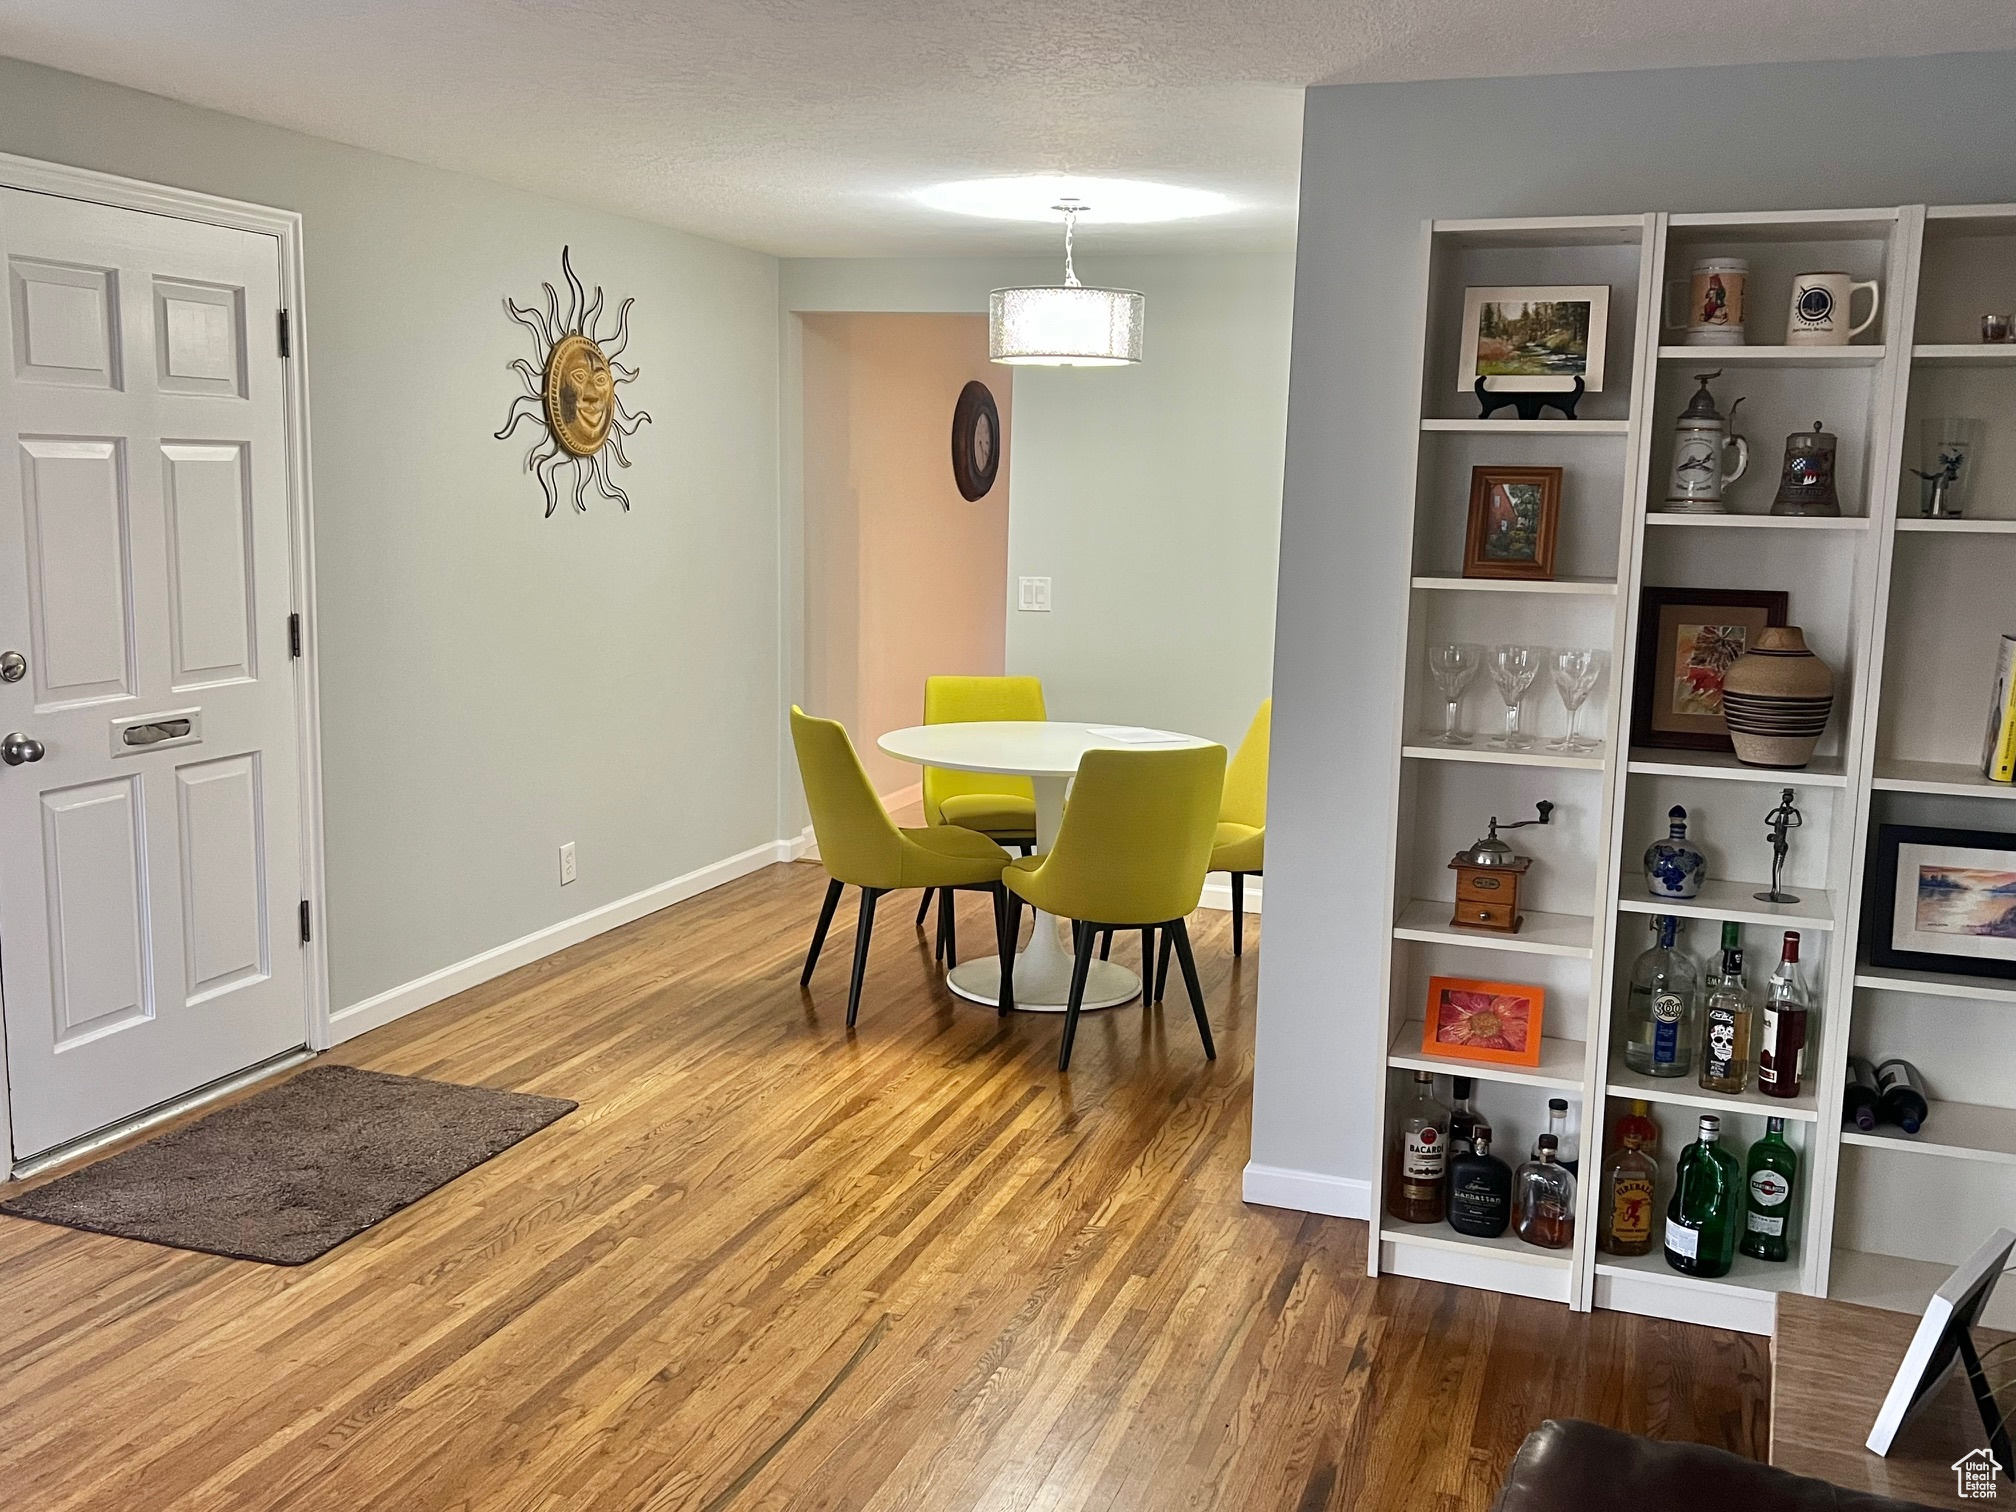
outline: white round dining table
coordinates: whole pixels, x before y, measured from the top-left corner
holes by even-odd
[[[881,751],[900,760],[944,769],[1023,776],[1031,779],[1035,797],[1037,852],[1046,854],[1055,843],[1071,781],[1085,752],[1096,750],[1165,750],[1205,746],[1210,741],[1185,734],[1128,727],[1051,721],[977,721],[911,727],[888,732],[877,741]],[[1035,910],[1031,943],[1019,953],[1014,974],[1015,1009],[1039,1012],[1063,1013],[1067,1005],[1073,958],[1060,941],[1056,918]],[[1141,991],[1141,977],[1118,963],[1096,960],[1091,964],[1081,1008],[1087,1012],[1127,1003]],[[948,974],[948,986],[961,997],[993,1007],[999,1002],[999,956],[992,955],[960,964]]]

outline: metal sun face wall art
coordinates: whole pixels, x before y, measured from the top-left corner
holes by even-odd
[[[630,510],[629,496],[610,479],[609,459],[628,469],[622,441],[652,419],[647,411],[629,412],[618,390],[640,374],[617,360],[629,341],[627,321],[634,298],[625,298],[619,306],[612,335],[599,334],[605,294],[599,285],[590,298],[572,268],[569,249],[563,246],[562,267],[569,294],[564,318],[558,291],[551,282],[543,282],[545,308],[523,308],[507,297],[506,312],[534,335],[539,366],[520,357],[508,365],[523,378],[527,391],[514,399],[507,422],[495,438],[506,439],[527,419],[544,427],[523,465],[538,477],[546,500],[545,516],[551,518],[561,497],[560,468],[573,468],[572,502],[577,511],[586,512],[586,490],[591,480],[600,494]]]

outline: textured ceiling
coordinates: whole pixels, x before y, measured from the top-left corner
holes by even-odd
[[[940,180],[1046,171],[1142,176],[1218,189],[1240,200],[1240,212],[1208,222],[1089,231],[1086,247],[1138,250],[1286,244],[1292,234],[1303,86],[1320,83],[1589,71],[1716,63],[1922,54],[2016,47],[2016,7],[2007,0],[1524,0],[989,0],[197,0],[0,0],[0,52],[348,143],[606,207],[787,256],[1031,251],[1055,240],[1046,228],[961,220],[908,203],[906,192]]]

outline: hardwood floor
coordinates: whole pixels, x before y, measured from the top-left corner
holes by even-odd
[[[1243,1205],[1238,1195],[1247,1138],[1256,956],[1232,961],[1228,914],[1200,914],[1197,946],[1221,1058],[1205,1063],[1183,1003],[1087,1017],[1068,1078],[1055,1073],[1056,1017],[997,1018],[946,993],[905,907],[885,908],[857,1033],[843,1029],[851,894],[809,994],[796,985],[825,874],[806,862],[768,870],[560,954],[339,1047],[337,1062],[578,1098],[580,1111],[307,1267],[288,1271],[0,1219],[0,1503],[11,1509],[315,1509],[754,1512],[758,1509],[1483,1509],[1524,1432],[1552,1414],[1763,1453],[1768,1368],[1763,1340],[1363,1273],[1365,1225]],[[971,954],[990,936],[976,898],[960,933]]]

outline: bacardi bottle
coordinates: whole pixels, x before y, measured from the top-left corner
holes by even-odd
[[[1431,1073],[1415,1071],[1410,1092],[1397,1111],[1387,1187],[1387,1210],[1394,1218],[1409,1223],[1432,1224],[1443,1220],[1445,1206],[1449,1109],[1433,1097]]]
[[[1723,1276],[1731,1269],[1743,1210],[1744,1186],[1742,1170],[1735,1158],[1720,1145],[1720,1117],[1710,1114],[1700,1116],[1697,1141],[1681,1151],[1664,1231],[1664,1253],[1667,1264],[1680,1273],[1711,1278]]]
[[[1773,1116],[1767,1120],[1767,1133],[1752,1145],[1747,1155],[1747,1186],[1745,1228],[1739,1246],[1743,1254],[1765,1261],[1783,1262],[1789,1259],[1789,1228],[1798,1167],[1797,1153],[1783,1137],[1785,1119]]]
[[[1806,1048],[1810,1041],[1813,1000],[1800,967],[1800,936],[1796,931],[1784,934],[1781,961],[1771,977],[1763,1017],[1763,1025],[1757,1064],[1758,1090],[1766,1095],[1785,1099],[1798,1098],[1802,1089]]]
[[[1656,1077],[1685,1077],[1693,1068],[1696,999],[1699,979],[1691,962],[1676,950],[1677,918],[1660,916],[1658,943],[1640,956],[1633,970],[1627,1006],[1626,1064],[1633,1071]]]

